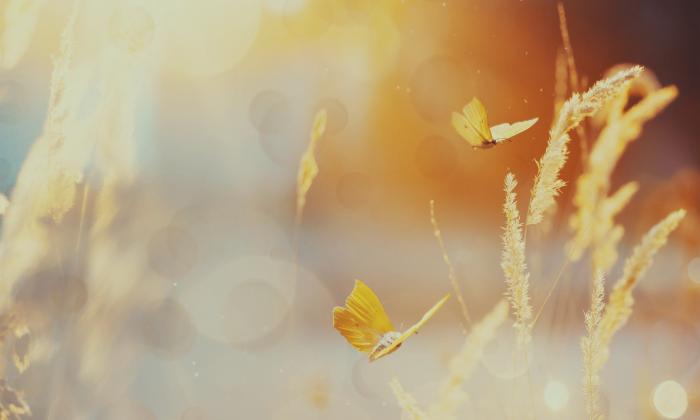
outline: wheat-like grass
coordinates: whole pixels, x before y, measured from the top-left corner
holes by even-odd
[[[309,144],[300,161],[297,177],[297,206],[296,204],[297,223],[300,223],[305,205],[306,201],[306,196],[319,170],[315,157],[315,148],[317,143],[325,132],[327,119],[327,113],[325,109],[321,109],[316,113],[311,131]]]
[[[632,291],[640,279],[652,264],[653,258],[658,251],[667,241],[668,237],[677,227],[685,216],[686,211],[681,209],[673,212],[650,229],[625,263],[622,277],[616,283],[611,293],[604,313],[600,322],[600,343],[603,348],[607,348],[613,335],[626,323],[631,313],[633,302]]]
[[[638,137],[641,132],[644,123],[651,119],[667,106],[677,95],[677,90],[673,85],[648,94],[644,99],[624,113],[623,110],[628,100],[626,89],[622,98],[615,101],[609,112],[613,115],[608,118],[608,123],[601,132],[591,152],[583,174],[578,178],[576,191],[574,197],[575,212],[570,219],[570,227],[574,232],[574,236],[568,244],[568,257],[574,261],[579,260],[583,253],[596,239],[605,237],[609,232],[603,231],[596,225],[600,219],[601,205],[605,198],[610,187],[610,179],[614,169],[629,143]]]
[[[429,411],[431,419],[442,420],[451,418],[461,403],[467,398],[462,389],[463,385],[470,377],[481,360],[485,347],[494,337],[497,330],[506,321],[508,314],[508,303],[502,299],[482,320],[476,323],[467,337],[460,352],[451,359],[449,366],[449,372],[440,389],[437,401],[431,406]]]
[[[589,420],[599,420],[603,418],[600,413],[599,398],[599,394],[600,380],[599,373],[602,367],[601,349],[599,333],[598,329],[605,306],[604,301],[604,275],[599,271],[594,277],[591,289],[591,301],[590,308],[585,314],[585,322],[586,334],[581,341],[581,346],[583,358],[584,372],[583,386],[584,392],[586,410]]]
[[[535,225],[541,222],[544,214],[554,203],[565,183],[559,176],[568,156],[569,131],[578,126],[583,119],[592,115],[608,102],[623,91],[632,79],[638,76],[642,71],[641,67],[635,66],[596,83],[593,87],[583,94],[574,93],[562,106],[556,122],[550,130],[548,143],[545,152],[538,162],[538,171],[532,188],[526,221],[526,225]]]
[[[405,390],[397,378],[393,378],[389,383],[398,404],[407,415],[409,415],[411,420],[427,420],[428,418],[423,410],[419,406],[417,402],[413,396]]]
[[[525,260],[525,244],[523,238],[519,212],[517,208],[515,188],[517,184],[515,176],[510,172],[506,175],[504,184],[505,198],[503,209],[506,221],[502,238],[504,248],[502,253],[501,266],[505,276],[507,287],[507,297],[512,307],[515,318],[514,326],[518,333],[518,344],[521,348],[531,340],[531,328],[532,310],[529,293],[529,277]]]
[[[619,212],[628,204],[639,188],[638,182],[630,182],[619,188],[614,194],[602,200],[595,225],[594,241],[592,251],[593,268],[597,272],[608,272],[618,259],[617,246],[624,233],[624,228],[620,225],[615,224],[614,219]]]

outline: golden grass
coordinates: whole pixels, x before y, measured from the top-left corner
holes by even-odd
[[[505,201],[503,207],[503,211],[506,218],[506,222],[502,236],[503,247],[501,266],[505,276],[507,287],[507,297],[510,303],[515,319],[514,326],[518,334],[518,345],[523,348],[531,339],[531,330],[532,310],[529,293],[529,277],[525,260],[525,244],[523,238],[519,212],[517,208],[515,188],[518,184],[513,173],[508,173],[505,178],[504,188],[505,194]]]
[[[393,378],[390,382],[390,386],[393,392],[398,404],[409,417],[412,420],[422,420],[427,419],[426,413],[422,411],[414,397],[405,390],[397,378]]]
[[[595,242],[602,243],[610,232],[609,230],[601,230],[597,225],[599,221],[606,219],[604,204],[610,187],[612,173],[628,144],[640,135],[643,125],[667,106],[677,95],[677,90],[673,85],[650,93],[638,103],[624,112],[624,107],[628,101],[628,88],[624,90],[615,101],[609,112],[607,125],[601,131],[591,151],[582,175],[578,178],[576,190],[573,201],[577,211],[570,217],[570,227],[575,233],[568,246],[569,258],[575,261],[581,258],[585,250]],[[605,262],[604,266],[608,265],[611,258],[601,258],[599,249],[597,260]],[[618,229],[617,235],[621,234]]]
[[[598,272],[594,278],[591,289],[591,299],[590,308],[585,314],[585,323],[586,335],[581,340],[581,346],[583,358],[584,372],[583,386],[584,392],[586,412],[588,416],[589,420],[601,420],[599,396],[600,380],[599,373],[602,367],[602,359],[601,354],[602,348],[600,340],[599,327],[605,306],[604,301],[604,276],[602,272]]]
[[[590,420],[598,420],[603,419],[600,409],[599,395],[600,379],[599,374],[608,358],[610,342],[615,333],[626,323],[631,314],[634,301],[632,294],[634,288],[641,278],[652,264],[653,258],[658,251],[667,241],[668,237],[678,226],[686,213],[683,209],[669,214],[666,218],[650,229],[625,263],[623,275],[616,283],[608,299],[608,303],[604,304],[604,277],[601,271],[594,278],[592,286],[590,309],[585,314],[586,335],[581,340],[584,368],[584,376],[583,385],[587,415]]]
[[[434,200],[430,200],[430,219],[433,229],[433,233],[437,240],[442,253],[442,257],[448,269],[448,278],[457,298],[462,314],[467,326],[470,326],[472,322],[466,303],[465,303],[462,291],[457,279],[454,268],[447,252],[437,220],[435,216],[434,204]]]
[[[618,73],[609,78],[597,82],[593,87],[583,94],[574,93],[562,106],[556,121],[550,131],[548,143],[545,152],[538,162],[538,170],[532,189],[526,222],[527,225],[535,225],[543,221],[543,215],[553,204],[565,182],[559,178],[560,172],[566,162],[568,155],[568,145],[570,138],[568,132],[578,126],[584,118],[591,116],[598,111],[609,101],[614,98],[625,89],[629,82],[641,73],[641,67],[636,66]]]
[[[315,148],[317,143],[325,132],[327,119],[327,113],[325,109],[321,109],[316,113],[313,124],[310,136],[310,140],[307,148],[301,158],[297,178],[297,196],[296,217],[297,223],[300,223],[305,205],[307,193],[311,187],[314,180],[318,174],[319,169],[315,157]]]
[[[47,115],[43,129],[22,167],[11,200],[0,194],[0,214],[4,214],[2,251],[0,255],[0,340],[10,364],[3,366],[3,375],[22,384],[18,376],[37,365],[30,348],[35,339],[48,339],[57,324],[50,309],[16,304],[15,286],[37,271],[58,265],[61,273],[85,277],[92,295],[79,314],[71,314],[64,344],[72,354],[56,363],[75,362],[74,379],[95,392],[87,397],[106,402],[114,390],[101,387],[103,379],[118,374],[116,390],[123,391],[130,378],[124,377],[114,359],[126,365],[135,354],[129,343],[122,343],[119,334],[134,310],[168,294],[161,285],[141,284],[143,249],[131,249],[129,241],[111,238],[123,234],[117,224],[122,189],[134,180],[134,114],[139,74],[136,56],[148,42],[127,42],[127,49],[90,64],[102,69],[98,78],[104,94],[88,119],[78,111],[91,87],[76,69],[86,63],[76,60],[76,24],[84,2],[76,0],[62,34],[51,77]],[[480,365],[487,345],[512,312],[519,351],[532,341],[535,323],[558,281],[558,276],[534,318],[524,228],[544,224],[557,207],[560,193],[567,183],[560,176],[569,156],[569,144],[584,120],[597,114],[601,128],[591,152],[585,155],[584,171],[576,181],[575,214],[569,219],[573,237],[568,244],[565,264],[576,262],[589,248],[595,275],[591,283],[590,307],[584,315],[585,335],[581,340],[585,409],[588,419],[602,420],[600,397],[600,374],[608,358],[612,338],[629,320],[634,305],[633,292],[657,253],[685,217],[685,210],[677,210],[650,229],[625,262],[623,274],[605,300],[605,278],[618,260],[618,246],[626,230],[614,220],[640,189],[636,181],[627,182],[612,193],[612,174],[628,145],[639,136],[644,125],[679,95],[675,86],[659,88],[640,80],[641,66],[623,68],[581,93],[585,84],[577,73],[563,6],[558,5],[563,48],[556,62],[555,115],[544,154],[539,158],[523,225],[517,205],[516,176],[510,172],[505,175],[501,267],[505,277],[506,299],[499,301],[483,319],[473,325],[435,214],[434,202],[430,201],[430,220],[464,319],[471,328],[459,352],[452,358],[436,399],[425,411],[396,378],[389,383],[401,409],[412,419],[451,419],[467,398],[464,388]],[[308,146],[299,163],[296,190],[296,222],[300,224],[309,192],[320,171],[315,156],[317,144],[324,135],[328,116],[323,108],[315,116]],[[0,420],[19,420],[32,415],[23,393],[0,378]],[[0,66],[12,67],[28,44],[17,43],[15,51],[6,50],[9,24],[0,31]],[[313,385],[309,396],[316,409],[325,409],[331,400],[325,379]],[[18,5],[25,4],[25,10],[34,14],[40,1],[6,1],[3,5],[1,19],[19,12]],[[643,100],[626,109],[636,83],[642,83]],[[21,33],[31,33],[30,21],[14,21]],[[48,396],[63,384],[57,382],[46,387]],[[125,261],[140,261],[123,267]],[[87,167],[98,167],[94,175]]]
[[[467,398],[462,388],[477,367],[481,360],[486,346],[494,337],[497,330],[506,321],[508,314],[508,303],[503,299],[480,321],[472,328],[461,349],[450,361],[448,375],[441,386],[437,400],[430,408],[429,412],[432,419],[444,419],[451,418],[458,408]]]
[[[681,209],[673,212],[649,230],[642,239],[641,243],[635,248],[632,254],[625,262],[623,275],[616,283],[610,295],[608,303],[600,323],[600,342],[603,347],[607,348],[612,337],[627,321],[631,313],[633,302],[632,291],[641,278],[652,264],[653,258],[658,251],[667,241],[670,234],[677,228],[681,221],[685,217],[686,211]]]

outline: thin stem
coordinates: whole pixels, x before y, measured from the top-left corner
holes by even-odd
[[[533,329],[548,301],[552,295],[558,284],[564,272],[568,266],[570,262],[568,257],[560,269],[557,276],[551,286],[542,304],[538,310],[531,325]]]
[[[448,277],[453,288],[460,306],[464,318],[467,324],[471,327],[472,321],[460,287],[456,277],[455,271],[447,252],[435,215],[434,206],[434,200],[430,200],[430,219],[433,229],[433,233],[437,240],[442,253],[443,260],[448,268]]]

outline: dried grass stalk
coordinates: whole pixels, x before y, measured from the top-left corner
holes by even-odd
[[[571,45],[564,5],[560,2],[558,2],[557,6],[559,21],[560,32],[562,40],[570,82],[571,90],[576,93],[580,88],[577,70],[575,63],[572,45]]]
[[[424,420],[428,418],[424,412],[419,407],[417,402],[413,396],[405,390],[397,378],[393,378],[390,382],[390,386],[397,400],[398,404],[409,417],[411,420]]]
[[[507,285],[507,297],[512,307],[515,318],[514,326],[518,333],[518,345],[522,348],[531,340],[531,330],[532,310],[529,293],[529,277],[525,260],[525,244],[523,238],[519,212],[517,208],[515,188],[518,185],[514,175],[510,172],[506,175],[504,190],[506,194],[503,210],[506,218],[506,222],[502,239],[504,247],[502,254],[501,266],[504,273]]]
[[[603,316],[600,322],[600,342],[603,348],[607,348],[613,335],[626,323],[631,313],[633,302],[632,292],[635,286],[651,265],[653,258],[658,251],[667,241],[668,237],[677,227],[686,214],[686,210],[680,209],[671,213],[664,219],[649,230],[640,243],[634,250],[632,255],[626,260],[622,277],[616,283],[611,293]]]
[[[466,304],[464,300],[463,294],[456,277],[455,271],[447,252],[435,214],[434,207],[434,200],[430,200],[430,218],[433,229],[433,233],[437,240],[440,247],[443,259],[448,269],[448,278],[452,286],[458,301],[464,319],[467,325],[471,325],[472,321]]]
[[[592,252],[593,267],[596,272],[608,272],[618,259],[617,246],[624,234],[624,228],[620,225],[615,224],[614,219],[621,210],[628,204],[639,188],[638,182],[630,182],[619,188],[613,195],[602,201],[595,226],[594,241]]]
[[[441,388],[437,402],[430,407],[430,418],[436,420],[443,420],[451,418],[459,406],[467,398],[461,387],[470,377],[482,358],[485,347],[493,338],[497,330],[506,321],[508,314],[508,302],[502,299],[481,321],[475,324],[465,341],[461,351],[451,359],[449,367],[449,373]]]
[[[582,338],[581,342],[584,370],[583,386],[585,399],[586,412],[588,416],[589,420],[600,420],[604,417],[600,414],[599,394],[600,380],[599,374],[602,367],[601,346],[598,327],[599,327],[605,306],[604,301],[604,276],[602,272],[598,272],[593,281],[591,292],[591,303],[590,308],[585,314],[585,320],[586,336]]]
[[[642,71],[642,67],[636,66],[620,72],[609,78],[599,81],[590,89],[582,95],[575,93],[562,106],[556,122],[550,130],[548,143],[544,154],[538,162],[538,170],[532,190],[526,221],[526,225],[535,225],[541,222],[544,214],[553,204],[565,182],[559,178],[560,172],[566,162],[568,155],[569,131],[577,126],[585,118],[592,115],[610,100],[622,92],[633,78],[637,77]]]
[[[297,222],[300,223],[306,201],[306,196],[319,170],[316,162],[314,153],[316,144],[323,135],[326,129],[327,113],[325,109],[321,109],[316,113],[310,137],[310,141],[306,150],[301,158],[297,178]]]
[[[628,100],[626,89],[623,99],[616,100],[609,113],[608,124],[601,132],[591,152],[583,174],[578,178],[576,192],[573,199],[576,211],[570,220],[570,227],[574,232],[574,238],[568,243],[568,258],[574,261],[579,260],[583,253],[596,239],[606,236],[609,232],[603,232],[595,227],[600,219],[601,205],[608,193],[612,173],[628,144],[639,136],[644,123],[651,119],[667,106],[677,95],[678,91],[673,85],[648,94],[645,98],[626,112],[622,111]]]

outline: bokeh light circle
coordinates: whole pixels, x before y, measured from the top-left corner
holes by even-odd
[[[245,350],[267,347],[276,343],[283,335],[286,329],[291,308],[295,301],[297,266],[288,260],[258,255],[246,255],[211,268],[205,268],[197,272],[198,282],[184,291],[181,300],[189,312],[198,331],[208,337],[218,341],[228,343]]]
[[[146,309],[137,320],[137,328],[140,333],[142,342],[157,353],[169,357],[179,357],[186,353],[193,344],[195,333],[189,314],[181,304],[171,299],[167,299]]]
[[[258,128],[260,135],[260,142],[264,152],[273,162],[285,168],[296,169],[301,155],[308,145],[311,123],[313,116],[310,112],[306,112],[288,101],[272,104],[262,119]]]
[[[165,277],[172,278],[178,278],[188,273],[194,266],[198,258],[198,247],[196,242],[192,235],[182,227],[174,226],[167,226],[156,231],[152,236],[148,245],[149,264],[152,269],[159,274]]]
[[[255,39],[259,29],[263,5],[257,0],[209,0],[204,2],[166,2],[161,14],[163,18],[164,64],[175,72],[193,77],[210,77],[232,69],[247,54]]]
[[[455,146],[448,140],[439,136],[431,136],[422,140],[416,148],[415,157],[418,170],[425,176],[429,178],[445,178],[451,176],[458,164],[458,152]]]
[[[253,344],[265,338],[273,335],[278,328],[282,326],[290,309],[290,302],[282,295],[278,289],[263,281],[254,279],[235,285],[229,294],[226,317],[229,321],[229,328],[230,338],[234,345],[243,346]]]
[[[694,257],[688,264],[687,268],[687,272],[689,279],[695,283],[700,284],[700,257]]]
[[[178,211],[174,216],[170,224],[172,226],[180,226],[193,237],[197,247],[198,256],[196,266],[208,269],[240,256],[249,254],[287,256],[291,255],[291,244],[288,233],[283,230],[280,223],[267,213],[253,209],[242,207],[240,201],[226,198],[226,199],[201,200]]]
[[[653,395],[653,404],[658,413],[663,417],[669,419],[677,419],[682,417],[688,408],[688,396],[686,390],[677,382],[670,379],[659,384],[654,388]]]
[[[554,412],[558,412],[564,409],[568,404],[570,396],[568,388],[564,383],[554,380],[549,380],[544,387],[543,396],[545,404],[550,411]]]
[[[279,110],[285,109],[284,106],[288,101],[286,97],[280,92],[273,90],[264,90],[257,94],[250,103],[249,112],[250,121],[256,129],[260,130],[264,129],[263,123],[268,118],[268,114],[273,111],[279,112]]]

